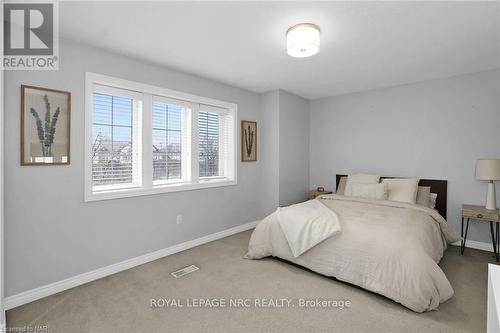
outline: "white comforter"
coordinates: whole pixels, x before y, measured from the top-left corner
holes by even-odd
[[[437,211],[417,205],[381,200],[364,199],[334,195],[327,195],[316,200],[330,208],[338,218],[342,230],[295,258],[280,224],[277,211],[267,217],[255,228],[250,241],[247,258],[257,259],[269,256],[275,256],[298,264],[319,273],[342,280],[388,297],[417,312],[433,310],[453,295],[453,289],[443,272],[437,264],[442,257],[447,242],[459,240],[457,236]],[[281,216],[282,224],[287,223]]]

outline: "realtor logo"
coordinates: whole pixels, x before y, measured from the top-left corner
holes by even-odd
[[[18,70],[49,70],[58,69],[58,41],[57,2],[24,2],[17,1],[4,3],[3,14],[4,27],[3,32],[3,56],[2,63],[3,69]]]

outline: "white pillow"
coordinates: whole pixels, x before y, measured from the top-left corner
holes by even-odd
[[[383,179],[382,183],[388,183],[388,200],[394,201],[405,202],[415,204],[418,189],[418,185],[419,179],[410,178],[406,179],[400,178],[393,179]]]
[[[429,207],[430,195],[430,193],[431,187],[427,186],[418,186],[418,189],[416,199],[416,203],[425,207]]]
[[[365,174],[353,174],[348,176],[345,189],[344,191],[344,195],[349,196],[351,195],[351,190],[352,184],[356,183],[367,184],[375,184],[379,183],[380,177],[379,175]]]
[[[437,198],[438,195],[435,193],[430,193],[429,206],[429,208],[434,209],[435,209],[436,202]]]
[[[369,184],[354,183],[351,187],[351,196],[356,197],[366,198],[373,199],[379,199],[386,200],[388,196],[388,187],[387,183]]]

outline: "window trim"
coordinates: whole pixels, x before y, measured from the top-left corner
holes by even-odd
[[[168,89],[100,74],[85,72],[85,102],[84,159],[85,187],[84,198],[86,202],[174,192],[237,185],[238,154],[237,133],[237,104]],[[142,102],[142,158],[139,162],[141,169],[142,185],[107,191],[94,192],[92,182],[92,94],[95,89],[94,85],[109,87],[111,92],[114,89],[123,89],[139,95]],[[152,106],[154,97],[158,97],[168,100],[175,100],[185,104],[192,108],[192,118],[191,131],[191,175],[192,179],[188,182],[167,183],[163,184],[153,183],[152,153],[151,149],[152,139]],[[217,177],[200,179],[198,173],[198,155],[193,153],[198,151],[198,140],[196,139],[198,134],[197,117],[200,105],[216,107],[226,109],[233,114],[233,163],[232,178],[223,178]]]

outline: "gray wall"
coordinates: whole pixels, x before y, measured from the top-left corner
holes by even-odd
[[[305,192],[308,188],[309,184],[309,105],[308,101],[302,98],[281,90],[279,92],[279,205],[284,206],[291,205],[305,200]]]
[[[261,194],[265,184],[261,177],[265,173],[263,167],[266,162],[266,154],[260,155],[257,163],[238,163],[238,185],[234,186],[85,203],[84,198],[84,72],[90,71],[237,103],[239,119],[256,120],[261,124],[260,95],[212,81],[140,62],[92,48],[62,41],[60,52],[60,71],[8,71],[5,76],[5,120],[8,125],[5,129],[5,217],[5,295],[9,296],[50,283],[189,240],[262,218],[271,208],[265,207]],[[20,144],[20,84],[33,85],[70,91],[72,95],[71,166],[21,167],[19,154]],[[266,129],[260,128],[259,150],[265,145]],[[175,224],[177,214],[184,214],[184,224]],[[166,272],[176,267],[165,267]]]
[[[268,214],[273,212],[279,205],[279,115],[279,91],[272,91],[261,95],[261,117],[262,121],[258,124],[258,139],[261,144],[259,145],[258,158],[261,162],[262,179],[264,183],[260,194],[265,212]]]
[[[474,180],[475,161],[479,158],[500,158],[500,69],[456,77],[322,99],[311,102],[310,136],[310,183],[312,187],[323,185],[329,188],[335,188],[335,173],[368,172],[389,175],[442,179],[448,179],[448,218],[459,231],[460,211],[462,203],[484,204],[487,183]],[[488,225],[484,223],[472,223],[469,232],[469,239],[486,242],[490,242]]]
[[[286,206],[306,200],[305,193],[309,185],[309,105],[307,100],[282,90],[275,90],[261,95],[262,119],[260,127],[265,132],[260,136],[266,144],[261,145],[262,149],[260,154],[263,158],[263,177],[265,184],[262,195],[267,212],[270,213],[275,210],[277,206]]]

